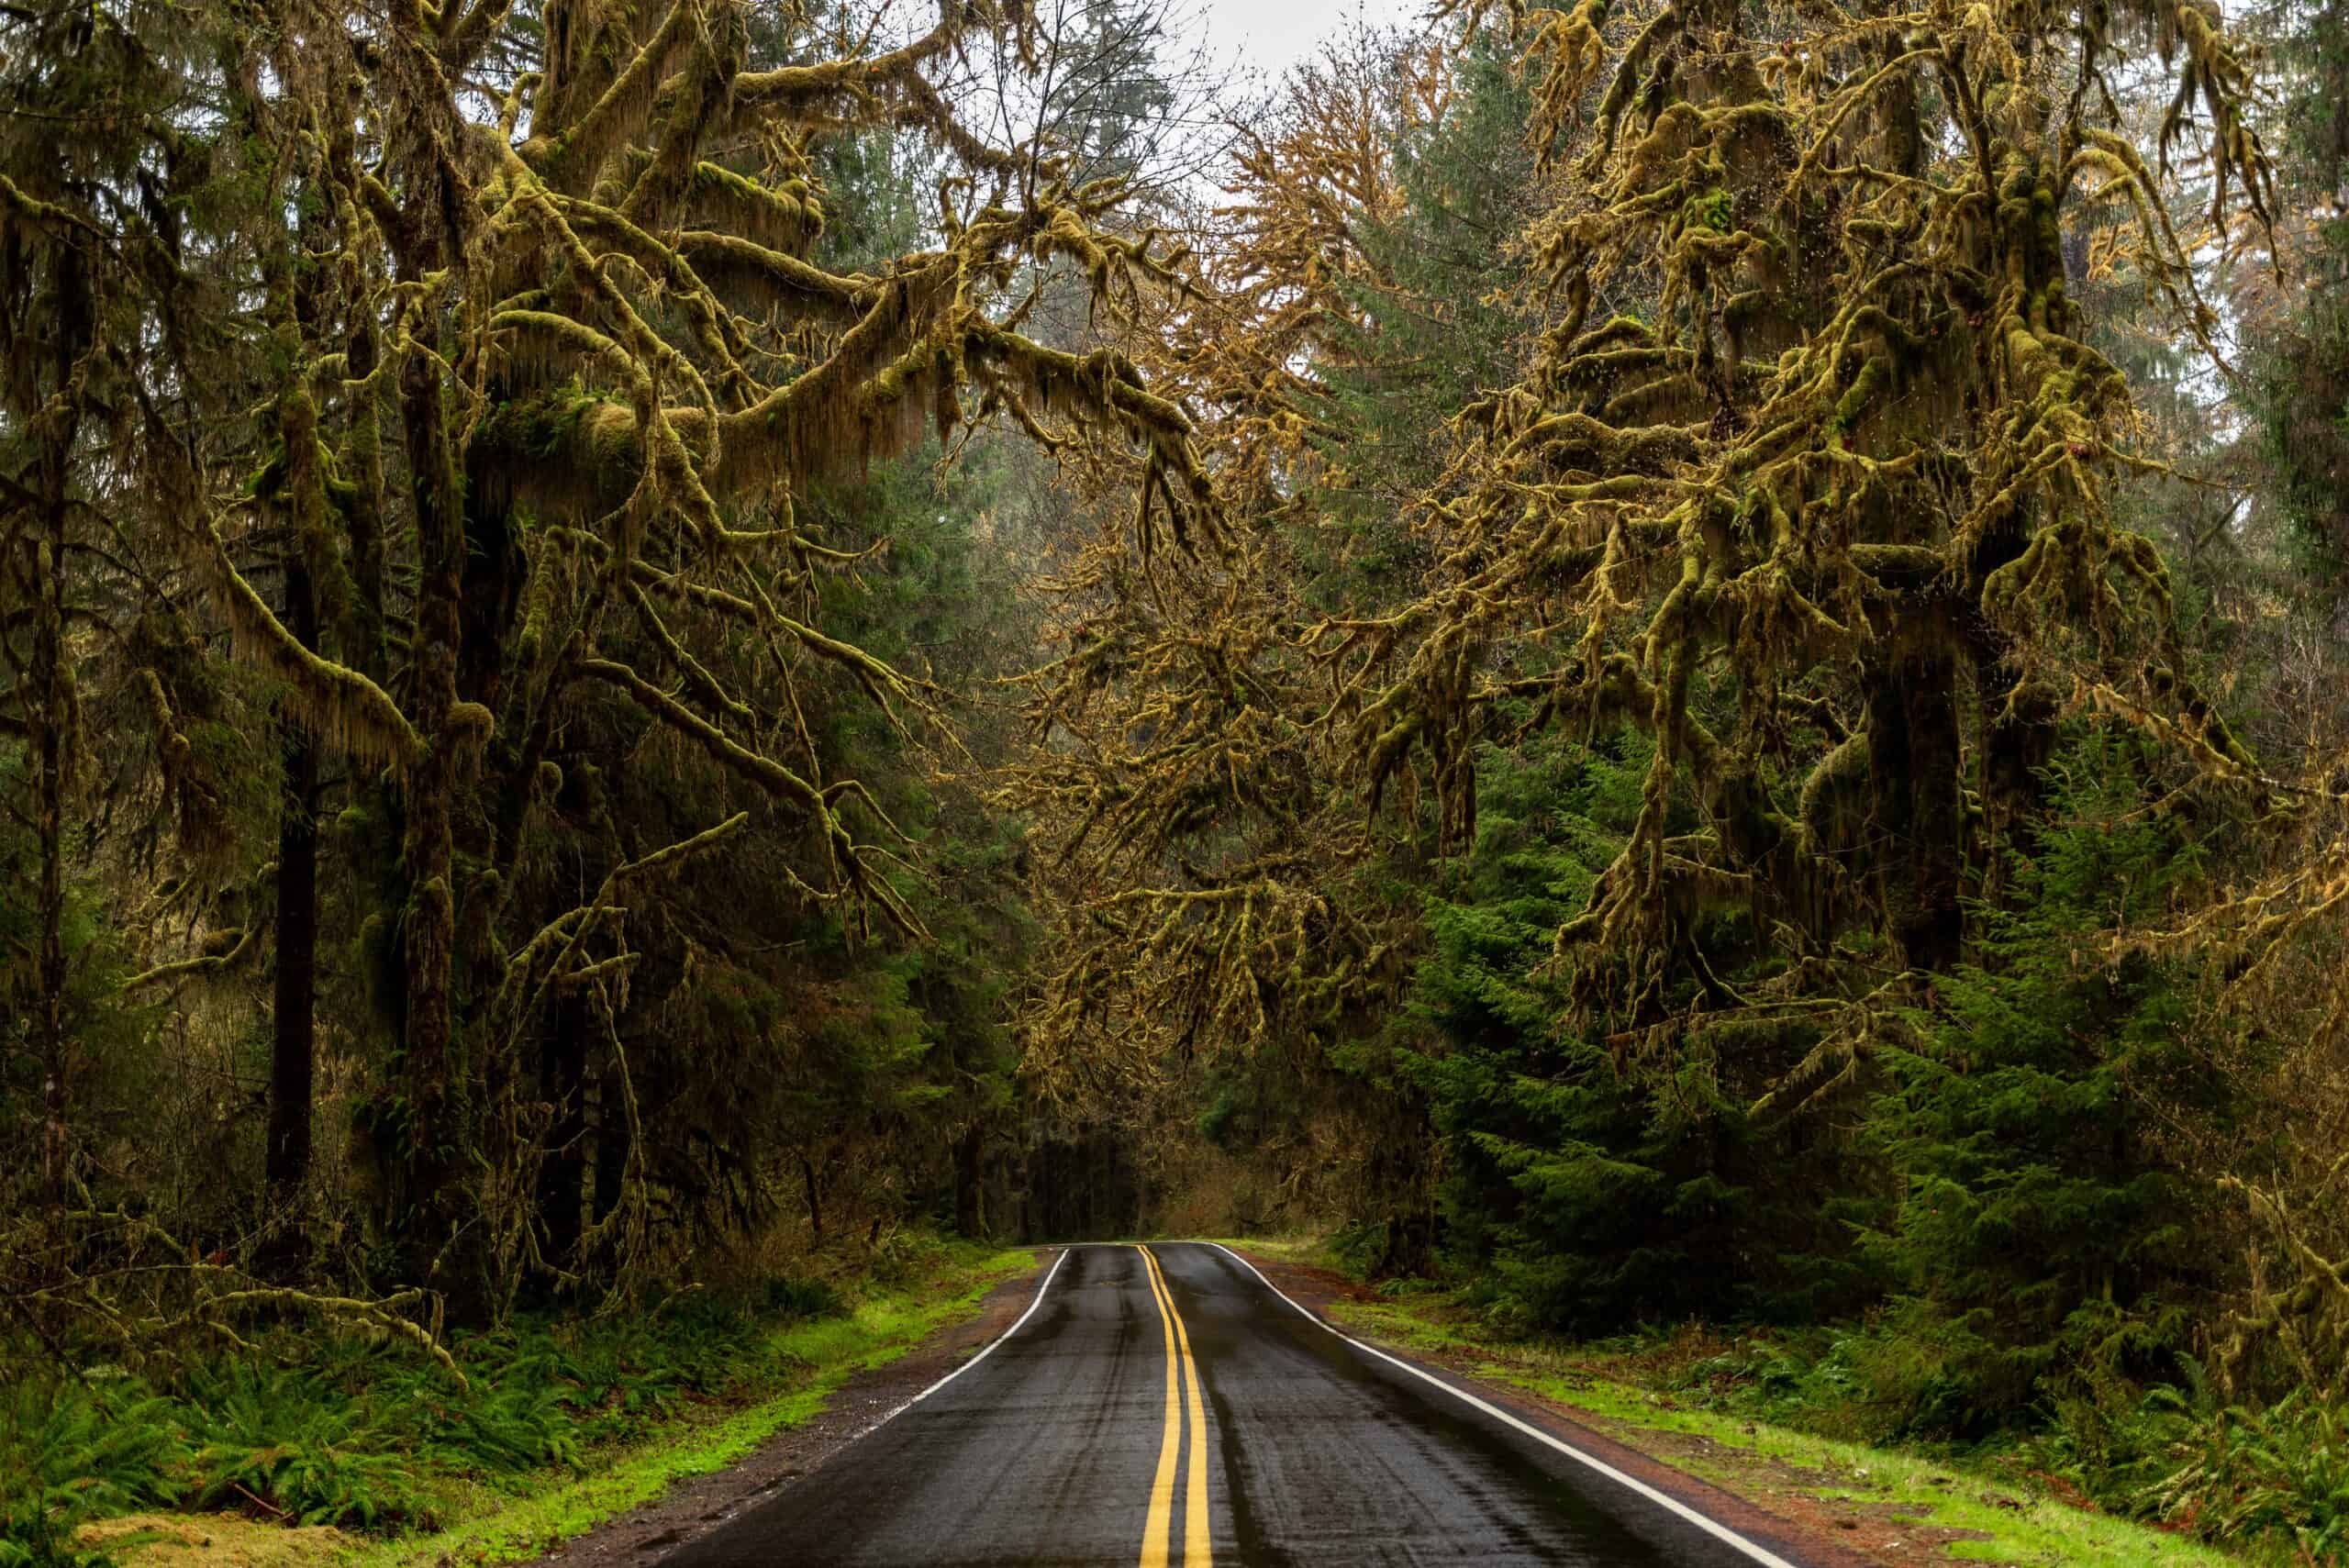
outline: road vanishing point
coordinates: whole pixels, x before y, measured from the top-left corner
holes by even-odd
[[[1165,1568],[1453,1563],[1604,1565],[1608,1568],[1812,1568],[1816,1561],[1770,1528],[1776,1521],[1604,1445],[1548,1430],[1454,1379],[1345,1337],[1281,1294],[1244,1258],[1212,1243],[1072,1246],[1061,1254],[1018,1323],[979,1354],[796,1483],[663,1558],[662,1568],[968,1568],[983,1565],[1133,1565]]]

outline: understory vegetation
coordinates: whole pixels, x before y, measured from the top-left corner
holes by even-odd
[[[1140,1233],[1335,1231],[1345,1264],[1489,1335],[1610,1359],[1692,1406],[1989,1465],[2062,1497],[2276,1562],[2349,1563],[2349,27],[2343,3],[1459,0],[1341,30],[1254,97],[1184,12],[1147,0],[442,0],[27,1],[0,18],[0,1566],[130,1554],[74,1535],[90,1519],[174,1507],[374,1537],[556,1527],[505,1506],[716,1413],[724,1434],[627,1472],[619,1492],[741,1451],[832,1374],[965,1302],[995,1244]]]
[[[842,1376],[900,1354],[997,1281],[1031,1265],[1030,1254],[901,1237],[848,1282],[773,1276],[753,1288],[682,1291],[640,1311],[598,1318],[527,1311],[498,1326],[450,1330],[446,1362],[386,1357],[382,1335],[282,1327],[257,1334],[237,1353],[142,1373],[102,1365],[72,1381],[22,1380],[0,1412],[0,1493],[12,1500],[3,1562],[95,1567],[139,1542],[134,1533],[105,1551],[76,1544],[82,1526],[119,1516],[217,1509],[289,1527],[321,1527],[418,1543],[395,1549],[387,1561],[428,1560],[442,1548],[434,1532],[462,1520],[468,1562],[522,1560],[685,1475],[737,1459],[757,1440],[811,1414]]]
[[[1642,1431],[1689,1432],[1733,1454],[1750,1451],[1789,1467],[1820,1498],[1879,1506],[1923,1526],[1982,1532],[1966,1555],[1988,1561],[2126,1565],[2159,1561],[2225,1561],[2180,1551],[2189,1541],[2276,1568],[2338,1560],[2349,1524],[2341,1465],[2339,1411],[2296,1390],[2270,1405],[2229,1405],[2194,1363],[2183,1364],[2180,1383],[2135,1387],[2110,1381],[2053,1398],[2041,1418],[1954,1439],[1946,1425],[1916,1419],[1918,1399],[1946,1377],[1940,1351],[1898,1325],[1730,1328],[1692,1322],[1596,1339],[1562,1338],[1495,1317],[1475,1289],[1424,1279],[1390,1281],[1381,1296],[1334,1309],[1349,1329],[1495,1376],[1588,1413],[1636,1444]],[[1344,1249],[1308,1242],[1294,1250],[1342,1268]]]

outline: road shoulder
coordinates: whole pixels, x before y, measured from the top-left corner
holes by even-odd
[[[685,1541],[704,1534],[798,1480],[874,1429],[910,1400],[1006,1332],[1030,1306],[1061,1249],[1038,1248],[1034,1271],[998,1283],[981,1300],[975,1314],[940,1329],[905,1355],[850,1375],[809,1418],[781,1431],[733,1466],[680,1482],[658,1498],[609,1520],[536,1561],[531,1568],[646,1568]]]
[[[562,1490],[573,1496],[564,1513],[597,1520],[584,1529],[566,1524],[559,1545],[530,1518],[491,1517],[440,1536],[387,1544],[361,1555],[349,1568],[454,1568],[457,1564],[528,1563],[530,1568],[648,1568],[678,1547],[774,1495],[849,1446],[1008,1330],[1030,1304],[1061,1249],[1035,1248],[1032,1267],[1001,1279],[974,1300],[940,1305],[949,1320],[911,1343],[885,1344],[795,1392],[742,1413],[755,1441],[719,1429],[689,1437],[703,1451],[680,1462],[670,1455],[656,1477],[590,1476]]]
[[[1786,1543],[1817,1568],[1932,1568],[1959,1563],[2008,1562],[2040,1568],[2219,1568],[2232,1560],[2196,1543],[2029,1496],[1926,1461],[1676,1407],[1654,1393],[1579,1373],[1551,1355],[1475,1340],[1416,1314],[1409,1301],[1388,1298],[1309,1260],[1309,1249],[1243,1241],[1232,1245],[1279,1290],[1346,1334],[1439,1373],[1460,1386],[1734,1529]]]

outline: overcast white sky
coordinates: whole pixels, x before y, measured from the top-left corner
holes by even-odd
[[[1418,18],[1429,9],[1426,0],[1194,0],[1214,51],[1220,60],[1237,55],[1239,65],[1271,79],[1313,51],[1317,43],[1358,14],[1378,23]]]

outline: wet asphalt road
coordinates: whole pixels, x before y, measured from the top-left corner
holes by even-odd
[[[1450,1563],[1606,1565],[1610,1568],[1803,1568],[1799,1559],[1722,1540],[1627,1486],[1352,1345],[1304,1318],[1237,1259],[1205,1243],[1152,1244],[1174,1314],[1163,1312],[1141,1249],[1106,1245],[1072,1248],[1032,1315],[981,1362],[776,1496],[663,1559],[663,1568],[938,1568],[947,1565],[1167,1565],[1172,1568]]]

